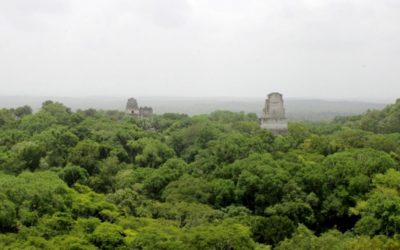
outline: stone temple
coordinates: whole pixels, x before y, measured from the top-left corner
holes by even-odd
[[[267,99],[265,101],[265,106],[263,110],[263,114],[260,120],[260,126],[261,128],[270,130],[274,135],[286,133],[288,130],[288,123],[285,114],[284,103],[283,99],[282,94],[275,92],[269,94]]]
[[[136,99],[134,98],[129,98],[127,102],[126,109],[126,114],[137,117],[148,117],[152,115],[153,113],[153,109],[150,107],[144,106],[146,107],[139,107]]]

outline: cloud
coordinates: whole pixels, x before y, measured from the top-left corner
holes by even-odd
[[[0,1],[0,28],[8,28],[20,30],[25,31],[31,31],[42,30],[45,26],[49,27],[52,25],[47,25],[52,22],[49,19],[57,22],[58,16],[66,14],[70,6],[69,5],[68,1],[60,0],[40,0],[36,1],[24,0],[15,0],[11,1]]]
[[[394,55],[399,54],[400,32],[400,3],[395,0],[374,1],[370,0],[217,0],[134,0],[86,0],[15,0],[0,2],[0,55],[0,68],[0,85],[6,94],[106,95],[123,95],[132,92],[142,95],[177,95],[204,96],[213,95],[256,96],[272,90],[279,90],[290,96],[351,97],[356,95],[367,97],[377,95],[391,98],[400,93],[398,67],[399,61]]]

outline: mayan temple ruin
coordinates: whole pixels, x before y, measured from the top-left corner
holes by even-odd
[[[260,120],[260,127],[266,129],[270,130],[274,135],[285,133],[288,131],[288,123],[285,116],[284,102],[283,99],[282,94],[275,92],[269,94],[267,99],[265,101],[265,106],[263,110],[263,114]]]
[[[126,114],[137,117],[148,117],[152,115],[153,113],[153,109],[150,107],[144,106],[146,107],[139,107],[136,99],[134,98],[129,98],[127,102],[126,109]]]

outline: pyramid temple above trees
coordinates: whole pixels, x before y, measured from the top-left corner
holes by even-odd
[[[269,94],[267,99],[265,101],[265,106],[263,110],[263,114],[260,120],[260,127],[266,129],[270,130],[274,135],[285,133],[288,131],[288,124],[287,120],[285,116],[285,111],[283,98],[282,94],[275,92]]]
[[[126,109],[126,114],[137,117],[148,117],[152,115],[153,113],[153,109],[150,107],[145,106],[143,107],[139,107],[136,99],[134,98],[129,98],[127,102]]]

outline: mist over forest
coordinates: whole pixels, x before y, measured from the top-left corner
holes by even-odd
[[[135,97],[141,106],[151,106],[156,114],[173,113],[182,113],[190,115],[207,114],[217,110],[223,110],[237,112],[255,113],[260,116],[264,105],[265,97],[256,98],[256,97],[247,98],[229,97],[206,97],[202,98],[188,97]],[[284,98],[287,119],[294,121],[301,120],[310,120],[315,121],[330,120],[338,116],[344,116],[355,115],[363,113],[370,109],[375,110],[382,109],[387,103],[383,102],[340,100],[335,100],[288,98]],[[38,111],[43,102],[47,100],[59,101],[74,110],[91,108],[105,110],[115,110],[124,111],[128,97],[55,97],[9,96],[0,97],[0,107],[7,108],[16,108],[20,106],[27,105],[31,106],[34,111]]]

